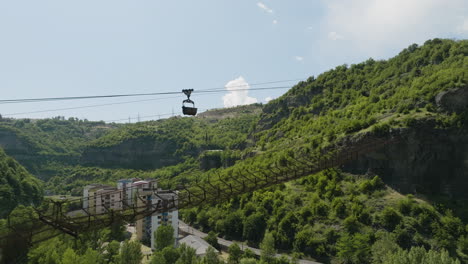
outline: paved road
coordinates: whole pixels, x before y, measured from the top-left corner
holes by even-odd
[[[207,234],[190,226],[183,222],[183,221],[179,220],[179,229],[183,231],[184,232],[189,233],[195,236],[203,238],[207,236]],[[257,248],[250,247],[246,245],[241,244],[240,246],[242,250],[247,249],[247,248],[253,251],[256,255],[260,256],[261,252],[261,250]],[[234,243],[236,243],[235,242],[223,239],[218,237],[218,243],[221,245],[228,247]],[[303,259],[299,260],[298,261],[299,264],[320,264],[322,263],[306,260],[301,260]],[[280,254],[276,254],[276,258],[277,257],[283,256]]]

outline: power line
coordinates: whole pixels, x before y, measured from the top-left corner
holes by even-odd
[[[79,109],[90,108],[105,106],[125,104],[143,102],[162,100],[180,98],[180,96],[174,96],[170,97],[140,100],[120,102],[114,103],[100,104],[83,106],[63,108],[52,109],[33,111],[24,112],[20,112],[8,114],[3,114],[4,117],[14,116],[28,114],[33,114],[50,112]],[[291,86],[281,86],[279,87],[270,87],[250,88],[230,90],[206,90],[198,92],[199,95],[205,95],[217,93],[233,92],[238,91],[259,91],[266,90],[287,89]],[[2,100],[0,100],[0,104],[2,104]],[[17,102],[20,103],[27,103],[25,102]],[[120,119],[117,121],[121,121]],[[36,102],[38,101],[33,101]]]
[[[91,108],[105,106],[116,105],[134,103],[141,102],[154,101],[170,99],[178,98],[181,96],[171,96],[173,97],[168,97],[152,99],[139,100],[131,101],[119,102],[115,103],[101,104],[82,106],[74,107],[63,108],[51,109],[34,111],[26,112],[22,112],[7,114],[2,114],[2,116],[11,116],[27,114],[43,113],[48,112],[62,111],[67,110],[71,110],[87,108]]]
[[[125,94],[103,95],[82,96],[62,97],[31,98],[13,99],[8,99],[0,100],[0,104],[21,103],[41,102],[48,101],[58,101],[75,100],[92,99],[115,98],[127,97],[148,96],[169,95],[176,94],[180,94],[180,92],[157,92],[153,93],[143,93]],[[287,87],[274,87],[252,88],[245,88],[226,90],[226,87],[221,87],[215,88],[205,89],[194,91],[194,93],[205,93],[228,92],[232,91],[255,90],[278,89],[290,88],[289,86]],[[249,86],[265,85],[266,84],[281,83],[295,81],[300,79],[293,79],[291,80],[284,80],[259,83],[250,84]],[[237,86],[230,86],[233,87],[246,87],[246,85],[239,85]]]

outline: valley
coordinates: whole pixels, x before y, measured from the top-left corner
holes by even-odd
[[[154,179],[160,189],[179,190],[179,206],[189,200],[189,193],[200,200],[178,210],[180,220],[212,236],[239,242],[261,250],[260,256],[237,250],[238,245],[228,247],[229,263],[292,263],[299,259],[324,263],[403,263],[415,256],[426,263],[468,263],[468,211],[467,202],[468,174],[468,40],[431,39],[420,46],[413,44],[388,60],[368,60],[358,64],[340,66],[298,83],[282,96],[267,103],[208,110],[195,117],[176,116],[165,119],[127,124],[90,121],[72,118],[32,119],[0,118],[0,208],[3,263],[68,263],[67,259],[94,259],[95,263],[125,263],[123,259],[136,252],[137,243],[125,240],[125,224],[135,224],[130,221],[110,221],[106,227],[78,234],[78,239],[59,233],[51,239],[32,244],[20,235],[34,229],[25,219],[38,219],[38,208],[48,212],[42,197],[83,197],[83,189],[90,184],[114,185],[121,179]],[[174,248],[170,243],[165,248],[155,249],[150,263],[223,263],[211,251],[191,262],[183,259],[194,254],[189,247]],[[290,257],[275,258],[277,252]],[[205,239],[215,248],[216,242]]]

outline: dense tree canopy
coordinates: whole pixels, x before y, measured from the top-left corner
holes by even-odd
[[[1,148],[0,150],[0,218],[5,216],[18,205],[29,205],[38,204],[41,202],[43,193],[42,187],[42,183],[37,179],[31,175],[17,162],[12,158],[7,156]]]

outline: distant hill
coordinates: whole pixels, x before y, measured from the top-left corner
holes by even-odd
[[[202,113],[195,118],[177,117],[156,121],[151,121],[125,125],[89,143],[84,149],[80,163],[84,165],[99,166],[109,168],[150,169],[155,169],[176,164],[185,160],[189,157],[195,158],[206,150],[240,150],[246,147],[248,135],[258,118],[262,105],[253,105],[226,109],[212,110]]]
[[[32,173],[40,178],[47,179],[48,175],[58,166],[76,164],[84,146],[90,141],[105,134],[108,131],[119,126],[115,124],[106,124],[103,122],[93,122],[71,118],[67,120],[61,117],[49,119],[18,119],[4,118],[0,119],[0,145],[8,154],[16,159]]]
[[[78,166],[85,166],[118,169],[151,170],[176,165],[189,159],[196,159],[207,150],[224,150],[214,155],[202,155],[203,168],[220,166],[221,159],[228,163],[240,158],[240,154],[236,154],[248,144],[247,136],[260,114],[263,105],[257,104],[226,109],[215,109],[200,113],[196,118],[176,117],[162,120],[128,124],[107,124],[103,122],[93,122],[71,118],[66,120],[61,117],[49,119],[12,119],[6,118],[0,119],[0,147],[4,148],[7,153],[16,159],[32,173],[39,178],[46,180],[53,176],[63,173],[63,169]]]

